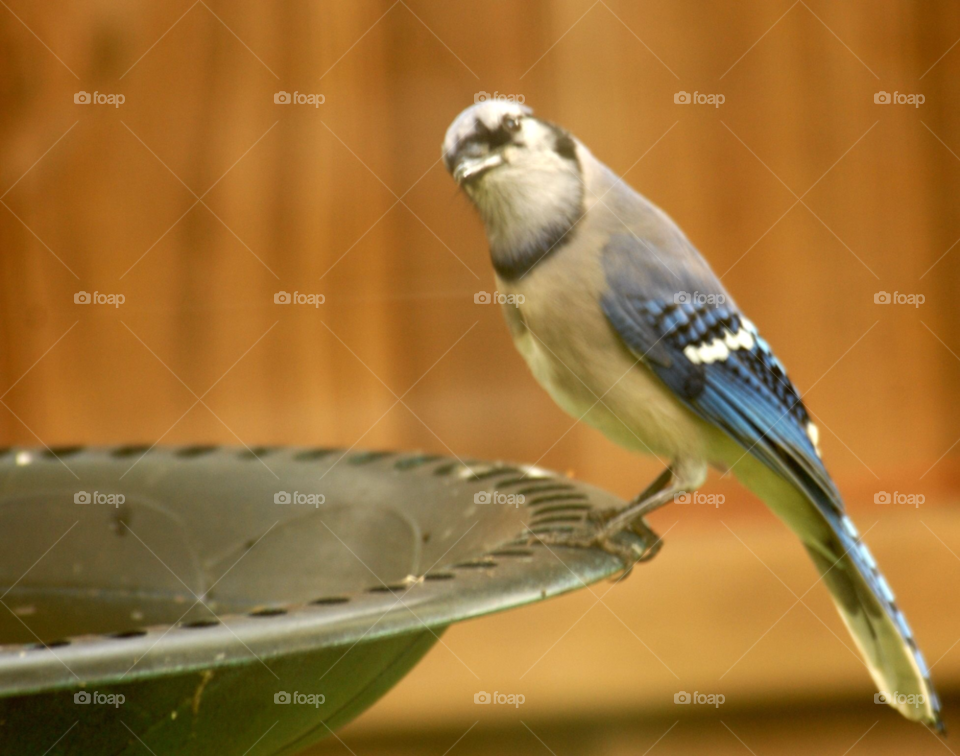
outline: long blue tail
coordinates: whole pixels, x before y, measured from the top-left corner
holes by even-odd
[[[909,719],[925,722],[943,733],[944,729],[940,714],[940,703],[923,656],[886,580],[879,571],[875,561],[849,518],[841,513],[831,525],[836,537],[825,542],[805,545],[830,591],[842,618],[850,631],[879,690],[877,701],[888,703]]]

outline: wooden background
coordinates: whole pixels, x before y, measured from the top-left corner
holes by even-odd
[[[956,597],[960,582],[960,530],[953,516],[960,475],[960,305],[958,301],[960,154],[960,7],[949,2],[694,2],[599,0],[441,2],[432,0],[259,3],[100,1],[42,4],[11,0],[0,9],[0,403],[0,440],[7,445],[240,443],[423,449],[445,454],[538,462],[630,497],[658,471],[561,413],[533,380],[511,345],[498,308],[473,303],[493,282],[482,228],[439,162],[439,145],[449,121],[481,91],[522,95],[538,114],[561,123],[679,222],[780,356],[821,426],[823,452],[857,520],[886,529],[896,588],[928,597],[932,605],[904,599],[920,637],[936,640],[927,650],[947,688],[960,680]],[[662,531],[676,523],[656,574],[662,585],[686,591],[667,555],[713,553],[724,563],[747,559],[716,587],[765,605],[753,584],[770,576],[729,533],[759,532],[756,543],[790,544],[765,510],[731,483],[712,479],[708,489],[728,495],[720,513],[675,508],[654,518]],[[758,606],[745,599],[703,610],[703,619],[745,649],[769,622],[746,623]],[[774,646],[752,675],[757,705],[789,694]],[[408,679],[426,699],[402,709],[408,722],[444,707],[428,694],[443,671],[431,658]],[[926,496],[920,510],[876,506],[873,493],[893,490]],[[275,305],[277,291],[324,294],[320,308]],[[800,658],[816,662],[835,639],[797,635]],[[324,94],[320,108],[273,103],[279,90]],[[673,103],[680,90],[724,94],[721,108]],[[874,104],[877,91],[924,94],[921,107]],[[124,94],[120,108],[73,103],[80,91]],[[652,612],[696,620],[666,587]],[[878,291],[925,295],[921,307],[874,304]],[[74,304],[79,291],[125,295],[121,307]],[[839,667],[862,684],[863,670],[840,648],[842,662],[814,666],[826,675]],[[500,641],[477,632],[463,641],[495,661]],[[784,567],[809,586],[812,573],[794,549]],[[554,636],[578,616],[573,598],[560,606]],[[603,645],[621,626],[609,616],[592,641]],[[582,682],[616,691],[600,667]],[[515,629],[537,627],[538,608],[515,620]],[[375,708],[371,728],[400,726]],[[836,632],[843,632],[824,601],[821,613]],[[808,697],[831,684],[814,676]]]

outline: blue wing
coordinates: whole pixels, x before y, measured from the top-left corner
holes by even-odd
[[[880,690],[908,690],[925,696],[923,708],[897,707],[905,716],[941,727],[939,704],[925,662],[882,574],[843,510],[842,499],[820,459],[816,441],[816,432],[800,397],[776,357],[754,327],[741,313],[695,250],[679,249],[688,259],[671,281],[635,240],[621,235],[613,237],[602,253],[607,289],[601,303],[609,322],[633,353],[638,356],[689,409],[727,434],[777,474],[793,484],[822,516],[830,531],[804,534],[804,542],[861,650]]]
[[[602,301],[603,311],[619,335],[684,404],[705,420],[725,431],[751,454],[778,473],[795,482],[810,493],[819,505],[834,514],[842,512],[842,500],[820,459],[812,433],[816,432],[802,401],[778,360],[754,327],[721,291],[675,292],[673,297],[652,298],[637,291],[639,282],[613,260],[607,267],[608,290]]]

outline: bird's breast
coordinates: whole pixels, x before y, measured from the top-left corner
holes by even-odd
[[[538,382],[564,411],[601,431],[618,444],[635,451],[675,457],[704,455],[703,424],[685,408],[637,357],[631,353],[608,322],[599,304],[604,284],[600,270],[583,263],[572,272],[561,255],[514,282],[497,279],[504,315],[516,346]]]

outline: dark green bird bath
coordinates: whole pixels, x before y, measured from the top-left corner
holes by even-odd
[[[146,451],[146,447],[104,449],[9,450],[0,458],[0,753],[21,756],[152,754],[156,756],[294,754],[357,716],[401,679],[452,623],[555,596],[611,576],[623,568],[619,560],[599,550],[526,546],[532,532],[576,527],[590,510],[622,506],[623,502],[599,490],[539,469],[421,455],[279,448],[246,450],[199,447]]]

